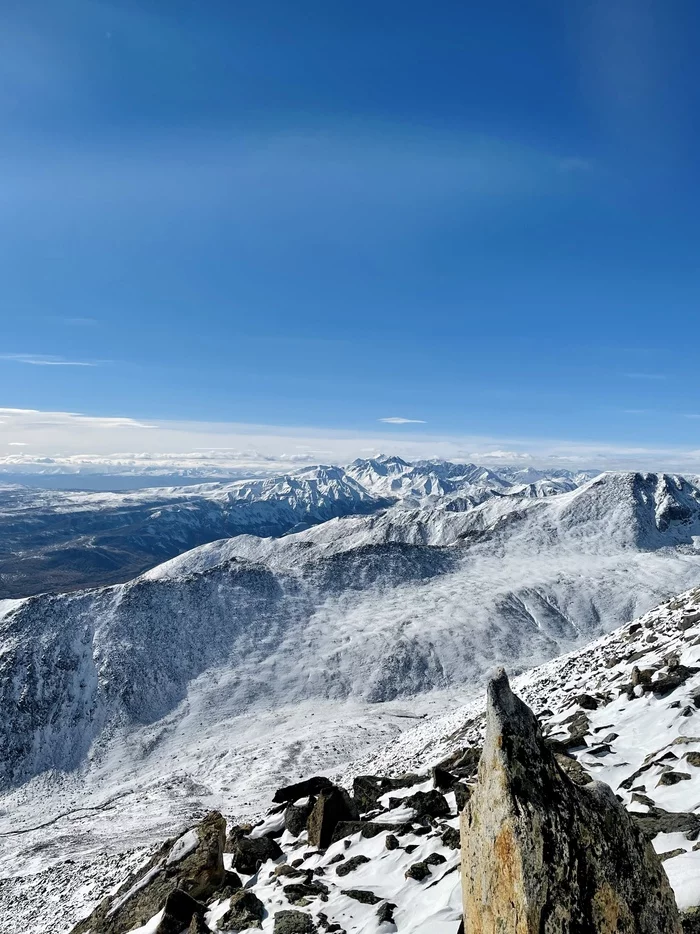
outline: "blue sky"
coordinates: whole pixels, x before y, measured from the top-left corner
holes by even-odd
[[[4,6],[0,14],[0,183],[1,289],[0,404],[5,408],[182,423],[239,423],[404,440],[466,437],[689,451],[700,448],[700,401],[694,367],[700,285],[698,262],[700,58],[697,53],[700,11],[696,2],[649,0],[502,0],[488,4],[393,2],[124,2],[46,1]],[[64,423],[63,440],[21,437],[0,424],[0,456],[21,443],[38,453],[78,444]],[[414,420],[405,424],[381,423],[392,416]]]

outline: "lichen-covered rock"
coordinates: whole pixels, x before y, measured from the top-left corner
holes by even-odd
[[[308,913],[296,910],[283,910],[275,913],[274,918],[274,930],[273,934],[313,934],[317,930],[313,922],[312,918]]]
[[[486,737],[475,790],[461,817],[464,934],[681,934],[681,926],[672,891],[655,851],[608,787],[599,782],[576,786],[563,772],[543,740],[534,713],[511,692],[505,672],[500,670],[488,686]]]
[[[260,928],[265,914],[264,905],[252,891],[243,889],[233,895],[228,909],[218,923],[218,929],[224,931],[233,931],[246,930],[250,928]]]
[[[144,924],[166,906],[169,897],[177,890],[195,900],[204,901],[223,886],[225,875],[223,862],[226,828],[225,819],[217,812],[212,812],[200,824],[177,839],[166,842],[144,867],[128,879],[113,896],[104,899],[91,915],[73,928],[72,934],[121,934]],[[180,925],[183,930],[190,921],[189,917]],[[177,908],[177,900],[171,906]]]

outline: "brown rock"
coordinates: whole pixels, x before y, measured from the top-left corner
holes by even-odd
[[[673,893],[656,853],[608,786],[595,781],[580,787],[568,779],[545,744],[532,711],[512,694],[505,672],[501,669],[488,686],[486,735],[476,788],[461,818],[464,934],[645,934],[682,934]]]

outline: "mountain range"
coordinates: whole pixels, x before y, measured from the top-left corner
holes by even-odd
[[[495,495],[543,496],[572,489],[589,475],[557,471],[551,475],[531,470],[500,475],[483,467],[435,461],[410,464],[397,457],[381,457],[356,461],[348,467],[311,466],[282,476],[125,492],[56,491],[17,485],[0,485],[0,599],[128,581],[145,570],[201,544],[246,533],[278,537],[340,516],[370,514],[407,499],[422,501],[452,495],[454,508],[467,509]]]

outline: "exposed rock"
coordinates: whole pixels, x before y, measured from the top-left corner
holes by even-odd
[[[395,835],[391,833],[387,835],[385,842],[385,846],[387,850],[395,850],[399,848],[400,844],[398,839]]]
[[[441,837],[442,843],[451,849],[459,849],[460,845],[460,835],[458,830],[452,827],[447,827]]]
[[[673,785],[685,780],[690,780],[691,778],[689,773],[670,770],[663,773],[659,778],[657,785]]]
[[[332,843],[334,830],[339,822],[358,820],[359,814],[356,804],[344,789],[333,786],[321,791],[307,822],[308,839],[310,844],[320,849],[325,849]]]
[[[390,902],[385,902],[377,909],[376,916],[380,924],[387,922],[388,923],[394,923],[394,912],[397,906]]]
[[[262,863],[269,859],[276,860],[282,855],[282,850],[275,840],[270,837],[264,836],[252,838],[245,835],[234,842],[232,849],[233,857],[232,864],[235,869],[245,874],[250,875],[254,874]]]
[[[223,861],[226,825],[224,818],[217,812],[212,812],[197,827],[177,839],[166,842],[144,867],[127,879],[114,895],[102,901],[91,915],[73,928],[72,934],[121,934],[144,924],[164,907],[169,896],[177,889],[192,899],[203,901],[223,886],[225,876]],[[189,917],[180,927],[185,928],[189,922]]]
[[[409,866],[405,873],[405,877],[419,881],[421,881],[430,875],[430,869],[428,863],[425,861],[419,861]]]
[[[353,782],[353,797],[361,813],[371,810],[376,806],[380,797],[389,792],[414,785],[424,780],[424,777],[414,774],[408,774],[398,778],[392,778],[369,775],[357,776]]]
[[[476,774],[481,753],[481,746],[462,747],[449,756],[438,763],[436,767],[448,771],[461,778],[470,778]]]
[[[417,818],[428,816],[434,818],[449,816],[450,810],[448,803],[443,794],[434,789],[427,792],[419,791],[412,795],[400,800],[406,806],[415,809]]]
[[[431,775],[434,787],[435,788],[441,790],[449,790],[458,780],[457,776],[438,766],[435,766],[431,771]]]
[[[336,869],[337,876],[344,876],[355,870],[363,864],[369,862],[369,857],[362,855],[357,855],[347,860]]]
[[[211,929],[206,924],[201,915],[194,914],[187,929],[187,934],[210,934]]]
[[[329,891],[328,887],[322,883],[314,881],[306,883],[294,883],[284,886],[283,890],[286,897],[290,903],[296,904],[305,899],[321,896],[327,896]]]
[[[350,889],[348,890],[341,890],[344,895],[364,904],[376,904],[382,899],[370,890]]]
[[[670,812],[654,806],[653,801],[645,796],[635,793],[632,798],[648,806],[648,813],[633,812],[632,817],[650,841],[659,833],[684,833],[690,838],[700,833],[700,817],[692,813],[684,812]]]
[[[156,929],[155,934],[180,934],[190,923],[196,914],[202,919],[207,907],[179,889],[175,889],[168,896],[165,902],[163,915]]]
[[[278,803],[288,802],[290,803],[309,796],[319,794],[322,790],[334,787],[332,782],[327,778],[323,776],[314,776],[303,781],[278,789],[273,796],[273,802]]]
[[[232,896],[229,908],[224,915],[218,922],[218,930],[227,931],[244,930],[251,927],[260,928],[265,912],[264,905],[252,891],[244,889],[237,892]]]
[[[306,803],[298,805],[292,804],[288,805],[284,813],[284,821],[285,829],[289,831],[293,836],[299,836],[306,827],[307,821],[313,809],[316,802],[316,797],[310,796]]]
[[[395,824],[389,824],[366,821],[352,820],[354,821],[340,821],[333,830],[331,842],[335,842],[339,840],[359,832],[364,838],[371,838],[381,833],[388,832],[399,833],[403,831],[403,825]]]
[[[462,811],[466,805],[471,795],[471,787],[459,781],[452,789],[455,795],[456,806],[458,813]]]
[[[584,785],[590,783],[593,779],[578,760],[567,755],[555,753],[555,758],[560,767],[575,784]]]
[[[681,927],[672,891],[655,851],[609,788],[599,782],[578,786],[566,777],[542,739],[534,713],[511,692],[505,672],[501,669],[488,686],[486,735],[477,786],[461,819],[465,934],[663,934],[680,934]]]
[[[311,917],[308,913],[297,910],[283,910],[275,913],[274,918],[274,930],[273,934],[315,934],[316,928]]]

